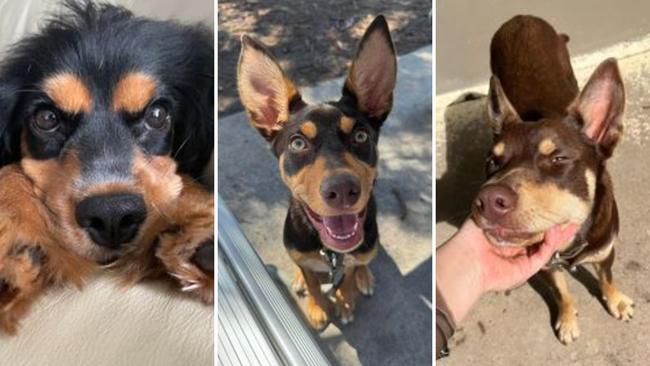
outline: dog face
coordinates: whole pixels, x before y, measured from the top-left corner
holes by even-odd
[[[213,48],[211,35],[206,29],[135,17],[123,8],[91,3],[66,2],[68,13],[49,22],[41,32],[18,43],[0,69],[0,125],[2,129],[2,165],[20,160],[25,172],[33,182],[46,205],[54,212],[75,251],[94,260],[107,261],[116,257],[127,244],[135,242],[144,224],[178,196],[182,185],[176,170],[196,177],[209,158],[212,145]]]
[[[295,87],[266,48],[258,42],[246,36],[242,37],[242,49],[238,70],[238,87],[241,100],[254,127],[269,141],[278,160],[282,179],[293,195],[301,204],[312,226],[317,230],[324,245],[335,251],[346,252],[353,250],[364,240],[363,226],[367,206],[377,173],[377,145],[380,128],[391,109],[396,76],[396,57],[385,18],[378,16],[368,28],[360,44],[350,69],[340,101],[313,105],[306,104]]]
[[[595,201],[599,184],[610,184],[598,181],[604,168],[604,161],[610,157],[622,133],[622,118],[625,101],[623,84],[615,60],[611,59],[602,63],[593,74],[580,95],[569,108],[565,117],[557,118],[544,118],[535,122],[523,122],[509,102],[497,78],[492,77],[488,99],[489,118],[495,133],[495,142],[487,161],[487,171],[488,180],[481,189],[473,207],[472,217],[485,232],[490,240],[499,245],[528,245],[542,240],[544,232],[553,226],[569,222],[582,223],[589,218]]]

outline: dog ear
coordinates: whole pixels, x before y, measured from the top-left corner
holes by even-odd
[[[488,95],[487,97],[488,121],[495,135],[497,135],[501,133],[506,124],[513,123],[520,123],[521,119],[517,112],[508,99],[503,89],[499,78],[493,75],[490,79],[490,83]]]
[[[301,97],[296,87],[286,75],[270,52],[259,42],[245,35],[241,37],[242,47],[238,67],[237,84],[241,101],[248,114],[250,121],[267,140],[271,141],[284,126],[289,119],[290,114],[304,105]]]
[[[19,124],[12,122],[14,118],[13,116],[18,99],[18,90],[14,85],[4,80],[0,80],[0,167],[16,161],[20,158],[19,139],[18,137],[20,133]]]
[[[583,123],[582,131],[589,138],[600,146],[601,150],[606,157],[610,157],[623,132],[623,126],[622,119],[625,106],[625,92],[621,76],[615,59],[611,58],[602,62],[593,73],[577,99],[569,108],[569,112],[580,117]]]
[[[379,14],[368,28],[359,44],[356,54],[349,71],[343,90],[343,96],[341,101],[349,103],[369,118],[374,127],[379,129],[391,110],[393,99],[393,93],[396,83],[397,62],[395,52],[387,22],[383,16]]]

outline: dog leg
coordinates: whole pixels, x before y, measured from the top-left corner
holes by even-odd
[[[558,316],[554,327],[557,333],[559,339],[564,345],[571,343],[579,337],[580,333],[577,321],[577,312],[572,297],[569,292],[565,277],[561,269],[552,269],[542,272],[545,278],[554,289],[558,296]]]
[[[365,296],[372,296],[374,293],[375,279],[370,269],[367,265],[362,265],[357,267],[354,273],[357,287],[360,292]]]
[[[336,314],[344,325],[354,321],[354,311],[356,303],[356,300],[358,293],[356,275],[356,271],[361,267],[349,267],[345,269],[345,277],[339,288],[335,291],[336,305]]]
[[[184,181],[184,186],[172,219],[172,229],[160,235],[156,257],[160,259],[166,271],[180,282],[182,291],[191,293],[195,295],[207,304],[212,304],[214,297],[214,196],[198,184],[187,178]]]
[[[33,193],[33,187],[31,183],[16,166],[7,166],[0,171],[0,251],[0,329],[12,335],[17,331],[19,321],[27,312],[30,306],[49,285],[71,282],[78,287],[81,287],[85,278],[93,268],[92,264],[56,245],[65,240],[57,235],[47,210]]]
[[[303,297],[306,295],[306,286],[304,277],[299,267],[295,271],[293,280],[292,281],[292,285],[291,285],[293,290],[298,296]]]
[[[621,320],[628,321],[633,317],[634,309],[634,304],[633,300],[618,290],[613,282],[612,267],[615,256],[614,248],[612,246],[612,250],[606,259],[599,263],[594,264],[595,269],[598,276],[602,295],[610,313],[616,318]]]
[[[319,331],[324,329],[329,323],[328,311],[330,306],[330,303],[321,291],[320,285],[320,281],[317,274],[307,269],[300,267],[307,287],[307,307],[306,311],[308,320],[314,329]]]

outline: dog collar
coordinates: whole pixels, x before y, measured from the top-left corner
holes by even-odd
[[[550,261],[546,264],[545,268],[562,267],[567,268],[572,272],[576,270],[576,265],[573,264],[573,260],[588,246],[588,242],[586,240],[582,240],[579,244],[575,244],[568,249],[564,251],[560,252],[559,251],[554,254]]]
[[[321,291],[324,293],[330,293],[336,291],[340,286],[345,276],[345,272],[344,268],[343,259],[344,254],[336,252],[324,248],[319,251],[320,255],[328,265],[329,268],[327,281],[321,285]]]

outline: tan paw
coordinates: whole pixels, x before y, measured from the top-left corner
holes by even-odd
[[[576,340],[580,335],[580,331],[578,326],[577,317],[577,312],[573,309],[561,312],[555,325],[555,329],[557,332],[558,339],[564,344],[567,345],[571,343]]]
[[[373,274],[368,266],[359,266],[355,271],[355,277],[356,285],[359,291],[365,296],[372,296],[374,293],[375,279]]]
[[[340,320],[343,325],[350,323],[354,320],[354,303],[348,302],[338,299],[337,300],[335,308],[336,312],[336,315]]]
[[[316,302],[312,296],[308,296],[307,301],[307,316],[309,321],[313,328],[320,331],[326,327],[329,323],[329,317],[325,309],[324,309]]]
[[[621,292],[616,290],[608,296],[604,296],[604,299],[607,305],[609,312],[617,319],[625,321],[629,321],[633,317],[634,311],[634,304],[633,300]]]
[[[293,291],[298,295],[302,297],[306,295],[307,291],[304,277],[302,272],[300,269],[296,269],[292,282],[291,286]]]

